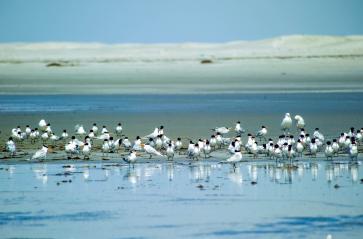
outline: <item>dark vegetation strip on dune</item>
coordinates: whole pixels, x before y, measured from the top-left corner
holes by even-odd
[[[204,59],[190,58],[151,58],[132,58],[126,57],[124,58],[120,57],[118,58],[94,59],[77,59],[73,60],[57,59],[47,59],[41,60],[31,59],[27,60],[23,59],[6,59],[0,60],[0,64],[11,64],[34,63],[43,63],[47,66],[78,66],[80,62],[89,63],[117,63],[140,62],[148,63],[157,62],[186,62],[195,61],[203,63]],[[218,61],[248,60],[279,59],[277,60],[295,59],[336,58],[342,59],[351,58],[363,58],[363,54],[330,54],[328,55],[283,55],[263,56],[265,55],[257,56],[251,56],[229,57],[213,57],[211,61],[211,59],[205,59],[213,62]]]

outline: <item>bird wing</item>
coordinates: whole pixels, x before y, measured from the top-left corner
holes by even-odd
[[[43,150],[38,150],[32,157],[32,159],[36,159],[39,158],[44,157],[45,154]]]

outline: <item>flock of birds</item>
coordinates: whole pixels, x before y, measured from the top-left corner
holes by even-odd
[[[19,126],[11,130],[11,136],[6,143],[5,150],[9,158],[15,156],[17,149],[16,143],[28,141],[33,144],[39,140],[43,143],[42,148],[35,152],[29,160],[41,160],[46,159],[49,145],[63,147],[68,159],[81,158],[90,159],[91,153],[97,151],[94,146],[97,141],[101,141],[101,149],[103,156],[111,153],[128,152],[123,159],[129,163],[135,163],[142,153],[146,153],[149,157],[158,156],[172,160],[175,154],[185,154],[187,158],[194,160],[211,157],[212,152],[218,150],[226,150],[230,156],[224,161],[234,163],[242,160],[242,152],[251,154],[254,159],[263,155],[275,160],[292,160],[305,154],[315,157],[319,152],[323,152],[327,159],[331,159],[339,154],[346,154],[353,160],[358,158],[358,145],[363,142],[363,128],[356,130],[352,127],[348,132],[342,132],[340,136],[331,140],[327,140],[317,127],[311,136],[305,129],[305,120],[299,115],[295,115],[297,138],[291,133],[293,121],[289,113],[286,113],[281,123],[282,134],[276,139],[268,138],[268,129],[264,126],[255,134],[248,133],[246,143],[242,143],[242,135],[247,132],[241,127],[240,121],[236,122],[235,128],[225,127],[215,127],[210,139],[200,139],[195,142],[190,139],[188,145],[179,138],[173,140],[167,137],[162,126],[155,128],[153,132],[143,137],[138,136],[132,143],[123,133],[123,128],[121,122],[116,126],[112,135],[105,125],[100,129],[95,122],[87,133],[82,124],[75,126],[75,135],[70,136],[66,129],[58,136],[51,130],[51,124],[42,119],[39,123],[39,127],[34,129],[27,125],[24,131]],[[226,134],[231,134],[234,130],[235,136],[226,138]],[[77,139],[76,135],[83,138],[83,140]]]

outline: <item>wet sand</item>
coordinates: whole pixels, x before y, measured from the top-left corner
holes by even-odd
[[[182,94],[245,93],[274,93],[317,92],[363,92],[363,72],[362,68],[363,58],[352,58],[350,59],[291,59],[243,60],[228,62],[218,62],[206,65],[201,64],[197,61],[178,63],[106,63],[89,63],[75,67],[47,68],[44,63],[0,64],[0,94],[102,94]]]

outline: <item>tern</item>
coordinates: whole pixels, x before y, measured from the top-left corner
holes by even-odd
[[[82,150],[82,153],[84,157],[84,159],[88,159],[90,158],[91,150],[91,145],[90,147],[89,143],[85,143]]]
[[[259,139],[264,138],[265,141],[266,139],[266,137],[265,137],[267,134],[267,128],[265,126],[261,126],[261,129],[257,132],[256,137],[261,138]]]
[[[66,129],[64,129],[61,135],[60,139],[62,140],[66,140],[69,136]]]
[[[91,129],[94,134],[97,135],[98,129],[97,124],[95,123],[93,123],[93,125]]]
[[[333,149],[330,141],[327,141],[325,150],[324,152],[327,159],[331,158],[332,160],[334,153],[334,149]]]
[[[216,131],[214,132],[219,133],[223,135],[229,133],[229,132],[231,128],[225,127],[217,127],[211,130]]]
[[[101,134],[103,134],[107,132],[109,132],[106,127],[107,126],[103,126],[101,132]]]
[[[170,143],[167,148],[166,151],[167,159],[169,160],[173,160],[174,156],[174,148],[171,143]]]
[[[336,139],[333,139],[333,142],[332,147],[334,155],[338,155],[339,149],[340,147]]]
[[[207,139],[203,149],[204,154],[205,158],[208,158],[212,156],[210,156],[211,148],[210,143]]]
[[[350,144],[349,155],[352,160],[359,158],[358,157],[358,149],[356,144],[355,141],[352,141],[351,146]]]
[[[40,126],[38,127],[42,130],[45,130],[47,125],[46,121],[43,119],[41,119],[38,125]]]
[[[122,124],[121,123],[117,123],[119,124],[117,125],[115,130],[116,134],[116,135],[121,136],[122,134],[122,129],[123,131]]]
[[[25,132],[27,136],[29,136],[32,130],[29,125],[26,125]]]
[[[49,133],[48,134],[52,133],[51,125],[49,122],[46,127],[45,132]]]
[[[302,156],[304,149],[304,145],[302,144],[300,139],[299,138],[296,144],[296,150],[299,156],[302,157]]]
[[[143,139],[152,138],[156,138],[159,134],[159,128],[155,128],[153,132],[150,134],[143,137]]]
[[[200,149],[198,144],[197,142],[194,146],[194,147],[191,157],[193,158],[191,159],[197,160],[199,159],[200,153]]]
[[[158,129],[158,135],[164,135],[164,127],[162,124]]]
[[[150,160],[152,157],[152,155],[161,156],[165,156],[161,154],[161,153],[151,146],[147,144],[141,144],[141,146],[149,156]]]
[[[193,141],[190,141],[188,146],[187,153],[187,158],[192,158],[193,150],[194,152],[194,146],[195,148]]]
[[[315,130],[313,134],[314,137],[318,139],[322,142],[324,142],[325,138],[323,134],[319,132],[319,128],[315,128]]]
[[[241,151],[236,150],[234,154],[230,157],[226,159],[226,162],[237,163],[235,162],[240,162],[242,159],[242,155]]]
[[[5,145],[6,150],[9,154],[10,158],[11,157],[15,156],[16,148],[16,146],[14,142],[12,137],[10,137],[6,143],[6,147]]]
[[[311,143],[309,145],[309,149],[312,156],[316,157],[317,151],[318,151],[318,147],[316,143],[316,139],[314,137],[311,141]]]
[[[81,135],[87,134],[86,133],[86,132],[83,126],[84,125],[76,125],[75,128],[76,134]]]
[[[175,147],[176,151],[180,152],[179,153],[179,155],[183,145],[181,138],[179,137],[175,143]]]
[[[136,162],[137,156],[136,151],[132,150],[128,156],[123,158],[124,161],[130,164],[134,164]]]
[[[210,141],[210,145],[213,150],[215,150],[215,149],[217,145],[217,140],[215,135],[212,135]]]
[[[35,152],[35,154],[29,159],[31,160],[42,159],[42,160],[46,159],[47,154],[48,150],[48,147],[45,145],[43,145],[41,149]]]
[[[104,139],[104,140],[102,147],[102,151],[104,157],[105,155],[106,154],[110,152],[110,145],[108,139]]]
[[[122,141],[122,145],[127,149],[131,148],[131,143],[128,138],[129,137],[125,137]]]
[[[273,154],[276,161],[276,162],[280,159],[282,158],[282,152],[278,144],[275,144],[274,148],[274,152]]]
[[[134,142],[132,149],[136,151],[141,151],[142,149],[141,144],[141,140],[139,136],[137,136]]]
[[[236,124],[235,129],[234,129],[238,136],[239,135],[245,133],[245,129],[242,128],[240,124],[240,121],[237,121]]]

